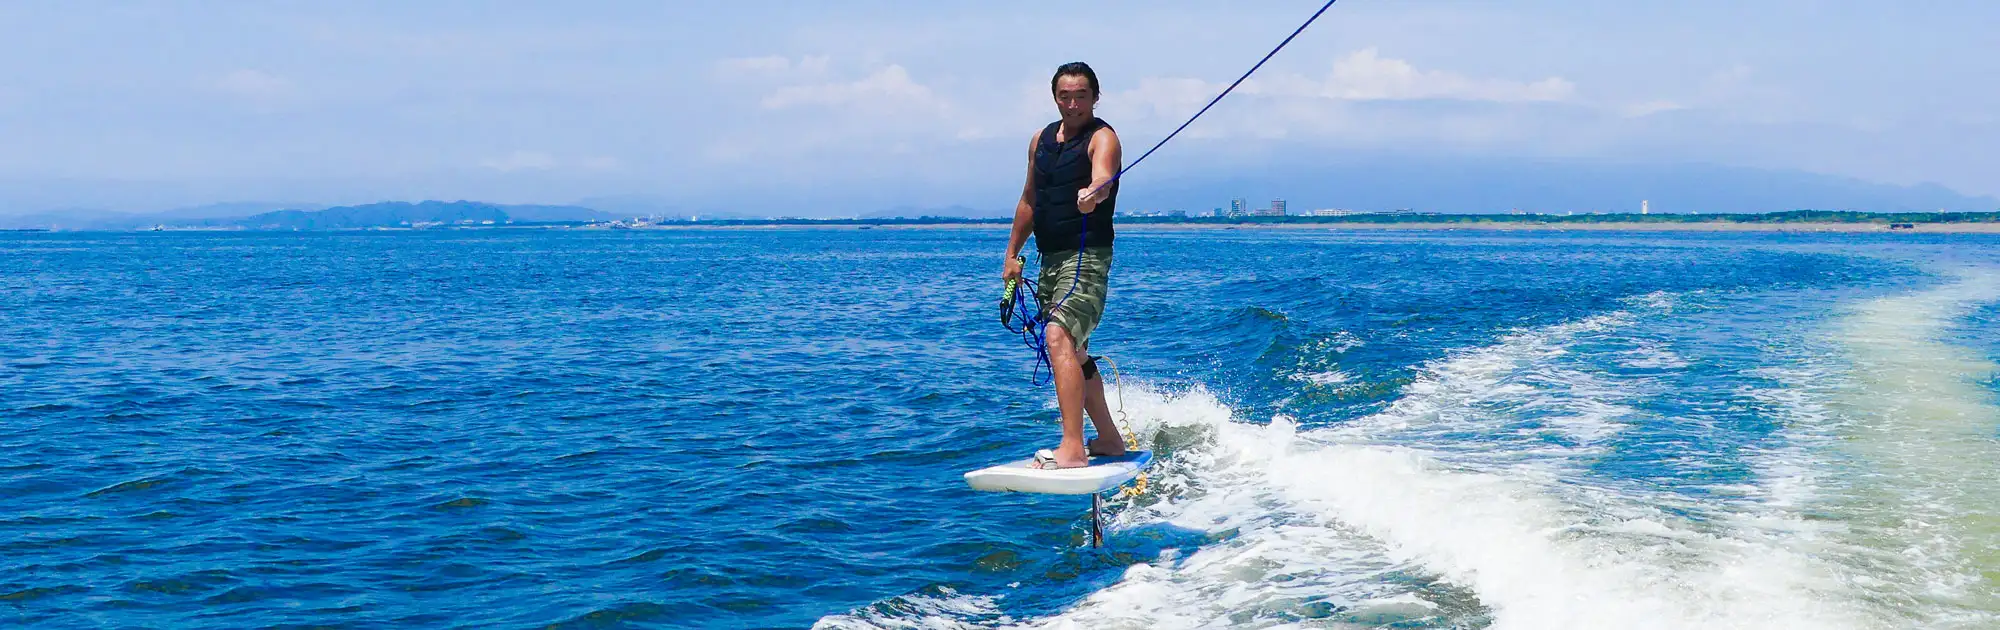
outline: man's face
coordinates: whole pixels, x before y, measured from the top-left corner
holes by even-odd
[[[1054,99],[1061,114],[1066,117],[1084,116],[1091,113],[1097,100],[1097,94],[1091,88],[1087,78],[1080,75],[1064,75],[1056,78]]]

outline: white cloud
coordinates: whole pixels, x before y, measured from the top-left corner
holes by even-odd
[[[981,142],[1008,126],[981,108],[962,108],[932,87],[917,81],[903,64],[878,65],[865,74],[828,77],[809,77],[832,64],[824,57],[808,57],[781,65],[772,57],[760,61],[732,60],[715,67],[768,68],[763,94],[748,93],[757,102],[754,131],[714,134],[701,155],[712,163],[735,163],[750,159],[810,161],[850,151],[857,139],[895,136],[906,151],[917,151],[956,143]],[[745,86],[745,74],[718,74],[717,82]]]
[[[918,81],[903,64],[882,65],[861,77],[807,77],[832,65],[828,57],[788,57],[772,55],[719,60],[712,66],[721,82],[780,79],[780,83],[757,99],[761,110],[787,115],[768,119],[777,127],[799,127],[783,141],[747,144],[740,137],[727,141],[733,148],[711,152],[711,158],[833,143],[880,127],[869,120],[842,119],[838,125],[829,124],[828,114],[919,113],[922,120],[902,119],[894,122],[904,135],[928,136],[927,142],[971,143],[1024,134],[1055,115],[1043,82],[1022,84],[1017,98],[976,98],[959,103],[967,88],[961,84],[948,91]],[[1474,78],[1450,72],[1418,68],[1404,60],[1383,57],[1371,47],[1339,57],[1324,75],[1281,74],[1256,78],[1242,87],[1225,111],[1183,133],[1184,138],[1273,138],[1353,134],[1356,126],[1378,124],[1381,117],[1359,117],[1345,111],[1345,105],[1379,101],[1442,100],[1470,103],[1541,103],[1574,100],[1576,86],[1560,76],[1528,81]],[[1185,77],[1140,77],[1131,89],[1107,95],[1102,111],[1114,120],[1132,123],[1130,130],[1143,135],[1172,129],[1155,127],[1174,124],[1206,104],[1226,84]],[[1424,127],[1422,115],[1397,121]]]
[[[596,156],[577,158],[560,158],[547,152],[527,150],[516,150],[505,154],[488,157],[478,161],[480,167],[505,173],[539,171],[537,172],[563,171],[573,173],[608,173],[623,172],[625,164],[620,160],[609,156]]]
[[[730,58],[716,61],[713,67],[717,73],[725,76],[739,74],[770,76],[819,76],[825,74],[830,63],[830,57],[808,55],[802,56],[795,61],[788,57],[775,55],[752,57]]]
[[[1662,112],[1682,110],[1687,109],[1686,105],[1669,101],[1659,100],[1628,104],[1620,107],[1621,114],[1630,118],[1639,118]]]
[[[803,73],[812,74],[822,74],[826,72],[830,61],[829,56],[803,56],[794,66],[795,69]]]
[[[731,71],[766,72],[784,71],[790,68],[790,60],[785,56],[768,56],[724,59],[716,63],[718,70]]]
[[[831,82],[790,86],[778,89],[762,99],[761,106],[771,111],[810,105],[837,107],[856,105],[880,106],[892,110],[917,110],[942,111],[950,109],[949,103],[937,95],[928,87],[914,81],[903,66],[891,64],[864,78],[849,82]]]
[[[1131,103],[1149,111],[1151,115],[1166,117],[1185,117],[1192,114],[1214,97],[1227,84],[1212,84],[1199,79],[1146,77],[1139,80],[1137,87],[1117,94],[1117,102]]]
[[[1761,124],[1799,124],[1803,123],[1830,124],[1865,129],[1867,122],[1838,115],[1829,116],[1828,111],[1817,102],[1797,98],[1777,82],[1762,79],[1757,71],[1750,65],[1738,63],[1710,74],[1689,98],[1690,107],[1711,111],[1736,120]]]
[[[1728,92],[1748,85],[1754,73],[1754,69],[1747,65],[1737,64],[1712,74],[1703,85],[1705,89],[1716,92]]]
[[[523,150],[516,150],[506,155],[484,159],[479,163],[482,167],[503,172],[532,171],[545,171],[554,169],[558,164],[554,157],[546,153]]]
[[[1376,48],[1367,48],[1350,54],[1335,61],[1329,75],[1319,80],[1303,77],[1280,77],[1245,88],[1247,92],[1277,95],[1312,96],[1352,101],[1438,99],[1493,102],[1549,102],[1568,101],[1575,97],[1575,85],[1562,77],[1550,77],[1530,82],[1476,78],[1440,70],[1423,70],[1404,60],[1382,57]]]
[[[273,105],[290,97],[294,92],[294,87],[291,81],[281,77],[251,69],[240,69],[222,76],[214,81],[215,87],[228,94],[261,105]]]
[[[1515,117],[1510,108],[1554,104],[1591,106],[1577,97],[1575,84],[1558,76],[1528,81],[1473,77],[1442,70],[1420,68],[1405,60],[1381,56],[1377,49],[1367,48],[1338,57],[1326,74],[1318,76],[1280,73],[1256,76],[1244,82],[1220,109],[1182,134],[1187,137],[1232,137],[1266,139],[1306,136],[1424,138],[1472,140],[1500,137]],[[1141,121],[1148,127],[1164,125],[1161,134],[1205,105],[1229,84],[1182,77],[1145,77],[1134,88],[1107,95],[1103,109],[1110,116]],[[1650,102],[1634,112],[1662,111],[1671,104]],[[1406,109],[1398,102],[1432,101],[1441,103]]]
[[[622,170],[623,165],[621,161],[615,158],[606,156],[599,156],[585,159],[579,162],[579,167],[584,170],[590,171],[609,172]]]
[[[1245,84],[1224,108],[1184,132],[1181,137],[1267,139],[1329,137],[1351,140],[1454,139],[1473,142],[1512,140],[1518,112],[1499,111],[1509,106],[1576,102],[1576,86],[1559,76],[1527,81],[1471,77],[1447,71],[1419,68],[1404,60],[1383,57],[1371,47],[1340,56],[1323,75],[1277,74],[1259,77]],[[713,161],[749,155],[798,154],[813,147],[840,145],[855,136],[873,134],[892,124],[902,136],[935,146],[980,142],[1026,134],[1055,115],[1043,82],[1023,83],[1016,98],[958,99],[969,93],[962,85],[949,92],[919,82],[903,64],[883,65],[863,76],[806,78],[832,64],[824,57],[792,58],[774,55],[720,60],[713,66],[722,82],[780,79],[778,86],[764,93],[757,102],[769,115],[766,129],[790,129],[781,139],[748,140],[736,135],[706,154]],[[1138,78],[1133,88],[1107,95],[1101,109],[1106,117],[1124,124],[1130,138],[1157,137],[1208,102],[1227,84],[1192,78],[1155,76]],[[1403,109],[1398,101],[1445,101],[1400,114],[1380,109]],[[918,113],[919,117],[878,116],[885,113]]]
[[[1532,81],[1472,78],[1446,71],[1420,69],[1404,60],[1381,57],[1376,49],[1369,47],[1336,60],[1327,76],[1315,78],[1294,73],[1251,78],[1238,88],[1238,94],[1279,101],[1313,100],[1362,102],[1371,101],[1438,100],[1502,103],[1560,102],[1575,101],[1575,84],[1558,76]],[[1190,78],[1150,77],[1139,80],[1138,87],[1115,94],[1120,105],[1133,105],[1155,116],[1189,116],[1228,85]]]

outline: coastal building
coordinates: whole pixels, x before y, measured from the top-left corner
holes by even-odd
[[[1282,199],[1273,199],[1271,206],[1272,214],[1276,216],[1284,216],[1287,214],[1286,209],[1286,202]]]
[[[1645,200],[1642,200],[1641,211],[1640,215],[1645,215],[1649,214],[1649,201]]]
[[[1231,199],[1231,204],[1228,216],[1233,217],[1240,217],[1245,216],[1250,213],[1247,204],[1247,200],[1240,198]]]
[[[1361,214],[1363,213],[1357,210],[1334,208],[1324,208],[1320,209],[1314,209],[1307,212],[1310,216],[1321,217],[1340,217]]]

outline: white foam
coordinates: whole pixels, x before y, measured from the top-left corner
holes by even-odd
[[[1752,374],[1777,382],[1777,386],[1746,388],[1743,393],[1775,411],[1783,441],[1749,455],[1760,480],[1748,493],[1758,505],[1727,516],[1739,535],[1821,560],[1843,584],[1826,590],[1840,591],[1879,628],[2000,628],[2000,604],[1980,570],[1992,571],[2000,533],[1977,525],[1982,514],[1994,514],[2000,487],[1990,472],[2000,453],[1990,438],[2000,419],[1988,393],[1967,380],[1995,366],[1936,340],[1945,327],[1975,304],[2000,298],[2000,284],[1991,273],[1970,272],[1937,289],[1873,300],[1851,309],[1819,338],[1787,340],[1773,352],[1796,355]]]
[[[997,597],[962,594],[948,587],[938,587],[936,593],[921,593],[901,596],[873,607],[861,609],[848,614],[828,616],[817,621],[812,627],[816,630],[956,630],[976,628],[995,623],[1011,623],[1012,619],[998,612]]]
[[[1630,325],[1636,316],[1620,312],[1506,336],[1488,347],[1457,353],[1429,365],[1384,412],[1335,427],[1303,431],[1287,417],[1260,424],[1241,422],[1214,396],[1200,389],[1172,395],[1129,382],[1121,397],[1136,433],[1167,443],[1147,494],[1115,509],[1109,535],[1149,526],[1204,531],[1214,539],[1183,555],[1177,549],[1126,570],[1118,581],[1048,618],[980,622],[1036,628],[1380,627],[1388,624],[1514,628],[1889,628],[1854,605],[1867,586],[1812,555],[1815,531],[1788,508],[1814,496],[1809,448],[1772,453],[1765,462],[1767,479],[1783,479],[1745,490],[1766,498],[1770,509],[1729,516],[1724,525],[1691,522],[1660,507],[1672,499],[1640,488],[1584,478],[1575,467],[1635,419],[1630,402],[1647,384],[1585,370],[1564,360],[1577,340]],[[1641,299],[1649,307],[1671,306],[1671,295]]]
[[[1627,368],[1668,370],[1684,368],[1690,365],[1688,361],[1661,344],[1647,342],[1623,353],[1620,358],[1620,365]]]
[[[1840,541],[1851,546],[1841,558],[1871,580],[1876,600],[1888,613],[1938,628],[2000,628],[2000,488],[2000,476],[1994,473],[2000,446],[1992,437],[2000,426],[2000,407],[1977,381],[2000,370],[1990,360],[1940,341],[1947,327],[1979,305],[2000,300],[2000,273],[1987,268],[1956,271],[1952,283],[1929,290],[1861,303],[1831,331],[1831,338],[1846,350],[1850,371],[1820,387],[1807,389],[1830,423],[1815,430],[1838,437],[1829,451],[1849,466],[1841,482],[1822,481],[1816,490],[1825,496],[1815,507],[1833,512],[1846,527]]]
[[[1757,472],[1758,483],[1747,492],[1769,508],[1789,512],[1802,509],[1818,498],[1827,473],[1822,454],[1829,450],[1838,438],[1834,433],[1837,421],[1815,390],[1823,392],[1844,376],[1822,362],[1795,358],[1796,364],[1756,369],[1749,374],[1775,381],[1779,386],[1766,388],[1745,388],[1739,392],[1773,409],[1781,426],[1778,433],[1784,440],[1773,446],[1752,450],[1747,458]]]
[[[1425,367],[1385,412],[1328,430],[1341,441],[1360,442],[1452,444],[1448,436],[1470,432],[1511,434],[1515,448],[1498,448],[1490,441],[1467,444],[1464,457],[1511,459],[1523,458],[1566,459],[1592,449],[1624,430],[1632,408],[1622,403],[1636,393],[1627,387],[1610,385],[1595,375],[1560,365],[1559,361],[1578,337],[1629,325],[1634,317],[1631,313],[1617,312],[1539,329],[1521,331],[1504,336],[1493,345],[1454,354]],[[1542,439],[1547,434],[1562,437],[1567,445]]]
[[[1811,562],[1756,543],[1710,536],[1622,497],[1562,487],[1554,475],[1529,469],[1500,474],[1455,468],[1422,449],[1329,442],[1334,430],[1301,432],[1283,417],[1263,426],[1230,422],[1228,409],[1203,391],[1171,399],[1144,391],[1126,401],[1142,434],[1164,429],[1179,439],[1200,434],[1197,446],[1174,454],[1181,467],[1162,476],[1194,475],[1195,479],[1162,479],[1163,486],[1185,488],[1183,499],[1129,508],[1120,514],[1116,529],[1155,521],[1210,532],[1236,530],[1234,538],[1204,546],[1185,558],[1135,566],[1116,584],[1093,594],[1063,614],[1021,624],[1037,628],[1273,626],[1290,623],[1314,601],[1333,605],[1332,619],[1378,625],[1354,614],[1438,615],[1461,622],[1491,614],[1493,628],[1856,628],[1844,608],[1819,599],[1809,590]],[[1450,585],[1409,586],[1440,576]],[[1466,602],[1469,592],[1486,608]]]
[[[1315,385],[1331,387],[1350,382],[1354,377],[1349,374],[1336,369],[1316,372],[1298,373],[1291,375],[1292,379]]]
[[[1358,336],[1346,331],[1337,331],[1318,340],[1304,345],[1298,350],[1299,364],[1286,378],[1318,386],[1338,389],[1353,380],[1354,376],[1339,369],[1339,357],[1347,351],[1366,344]]]
[[[1329,517],[1291,506],[1281,487],[1269,483],[1269,464],[1297,443],[1292,422],[1282,418],[1263,426],[1232,422],[1230,409],[1201,389],[1172,398],[1138,387],[1125,400],[1136,431],[1182,445],[1153,475],[1151,495],[1173,497],[1172,501],[1136,501],[1118,513],[1110,534],[1140,526],[1165,526],[1216,534],[1220,538],[1183,557],[1171,552],[1155,562],[1131,566],[1117,583],[1094,593],[1060,615],[1021,623],[1021,627],[1048,628],[1146,627],[1151,629],[1273,625],[1316,618],[1318,622],[1432,616],[1439,607],[1388,576],[1419,569],[1391,558],[1385,546]]]
[[[1283,624],[1305,593],[1338,603],[1347,615],[1399,597],[1431,606],[1405,612],[1470,622],[1491,613],[1494,628],[1843,628],[1869,625],[1852,607],[1837,573],[1771,536],[1710,533],[1652,507],[1658,497],[1576,484],[1561,464],[1619,431],[1631,409],[1617,402],[1623,386],[1557,364],[1577,338],[1627,325],[1633,316],[1617,313],[1507,336],[1492,346],[1450,356],[1428,367],[1386,412],[1338,427],[1300,433],[1285,417],[1262,426],[1232,422],[1227,408],[1199,389],[1172,400],[1144,390],[1127,402],[1146,426],[1207,436],[1169,459],[1181,465],[1162,486],[1200,489],[1183,498],[1121,513],[1125,524],[1155,519],[1206,531],[1238,530],[1235,539],[1203,547],[1182,562],[1138,569],[1056,618],[1028,622],[1028,627],[1204,627]],[[1512,415],[1491,411],[1531,409],[1548,418],[1537,430],[1561,430],[1577,442],[1573,447],[1487,441],[1495,428],[1518,428]],[[1450,585],[1384,590],[1406,574],[1443,578]],[[1443,445],[1456,432],[1480,434],[1481,441],[1458,452],[1409,445]],[[1268,580],[1244,566],[1286,567],[1285,580]],[[1455,588],[1476,597],[1477,605],[1452,595]]]

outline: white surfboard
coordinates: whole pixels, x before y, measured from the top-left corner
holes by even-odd
[[[1134,450],[1117,457],[1100,456],[1089,458],[1088,465],[1083,467],[1044,470],[1032,468],[1033,458],[1026,459],[967,472],[963,477],[974,490],[1005,492],[1022,492],[1078,495],[1098,493],[1113,489],[1134,478],[1151,463],[1151,452]]]

